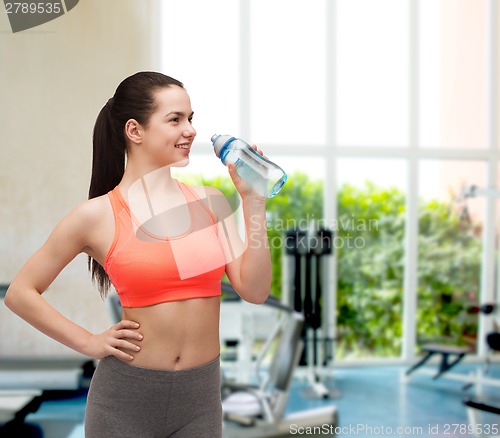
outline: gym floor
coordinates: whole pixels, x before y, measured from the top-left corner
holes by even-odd
[[[433,381],[430,375],[422,374],[415,374],[409,383],[404,383],[405,368],[397,366],[389,367],[367,367],[339,368],[333,371],[334,378],[326,384],[340,395],[330,400],[315,399],[309,394],[306,383],[299,378],[294,381],[288,406],[287,412],[294,412],[334,403],[338,411],[340,432],[337,436],[341,438],[352,436],[377,437],[432,437],[463,438],[474,437],[467,428],[468,422],[466,410],[462,403],[463,397],[475,395],[482,391],[483,396],[500,398],[500,389],[492,386],[477,386],[466,391],[462,391],[463,381],[442,378]],[[86,393],[45,402],[36,414],[30,414],[27,418],[27,422],[39,424],[44,430],[46,438],[84,438],[83,423]],[[483,365],[458,364],[452,372],[469,374]],[[481,423],[499,427],[500,416],[492,414],[483,414]],[[500,364],[494,364],[489,372],[491,377],[500,378]],[[331,436],[328,434],[312,435],[310,430],[308,436]]]

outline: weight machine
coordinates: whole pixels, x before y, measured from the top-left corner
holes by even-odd
[[[283,272],[283,301],[296,311],[304,315],[304,326],[302,333],[304,348],[299,364],[305,368],[307,379],[311,386],[312,392],[311,397],[328,398],[340,396],[338,390],[327,387],[323,372],[333,362],[333,345],[334,339],[331,333],[331,322],[334,304],[330,302],[326,287],[329,263],[333,252],[332,231],[318,227],[315,222],[310,222],[307,229],[292,229],[285,232],[285,248]]]
[[[476,311],[479,313],[490,317],[491,325],[484,327],[486,332],[483,337],[484,337],[490,354],[493,351],[500,351],[500,306],[498,303],[500,299],[500,283],[497,277],[497,297],[490,297],[494,303],[487,302],[477,307]],[[464,209],[467,213],[467,207],[466,203],[467,199],[479,196],[483,196],[489,198],[493,198],[500,199],[500,190],[491,188],[480,188],[474,185],[463,188],[460,199],[465,203]],[[500,275],[500,264],[497,267],[497,275]],[[487,367],[489,362],[489,354],[487,354]]]

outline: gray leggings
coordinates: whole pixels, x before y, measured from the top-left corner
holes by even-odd
[[[85,438],[192,438],[207,437],[216,438],[222,436],[222,414],[220,388],[220,365],[218,357],[207,364],[194,368],[179,370],[160,370],[137,367],[126,364],[111,356],[99,361],[92,379],[87,401],[85,420]]]

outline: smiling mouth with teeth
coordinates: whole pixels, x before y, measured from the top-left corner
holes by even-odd
[[[187,149],[189,149],[190,146],[188,145],[175,145],[176,148]]]

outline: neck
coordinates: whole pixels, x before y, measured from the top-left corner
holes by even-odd
[[[136,165],[132,162],[128,162],[122,179],[120,185],[122,189],[127,189],[136,184],[146,185],[150,191],[164,190],[168,190],[176,187],[176,183],[171,174],[170,166],[165,166],[154,168]]]

